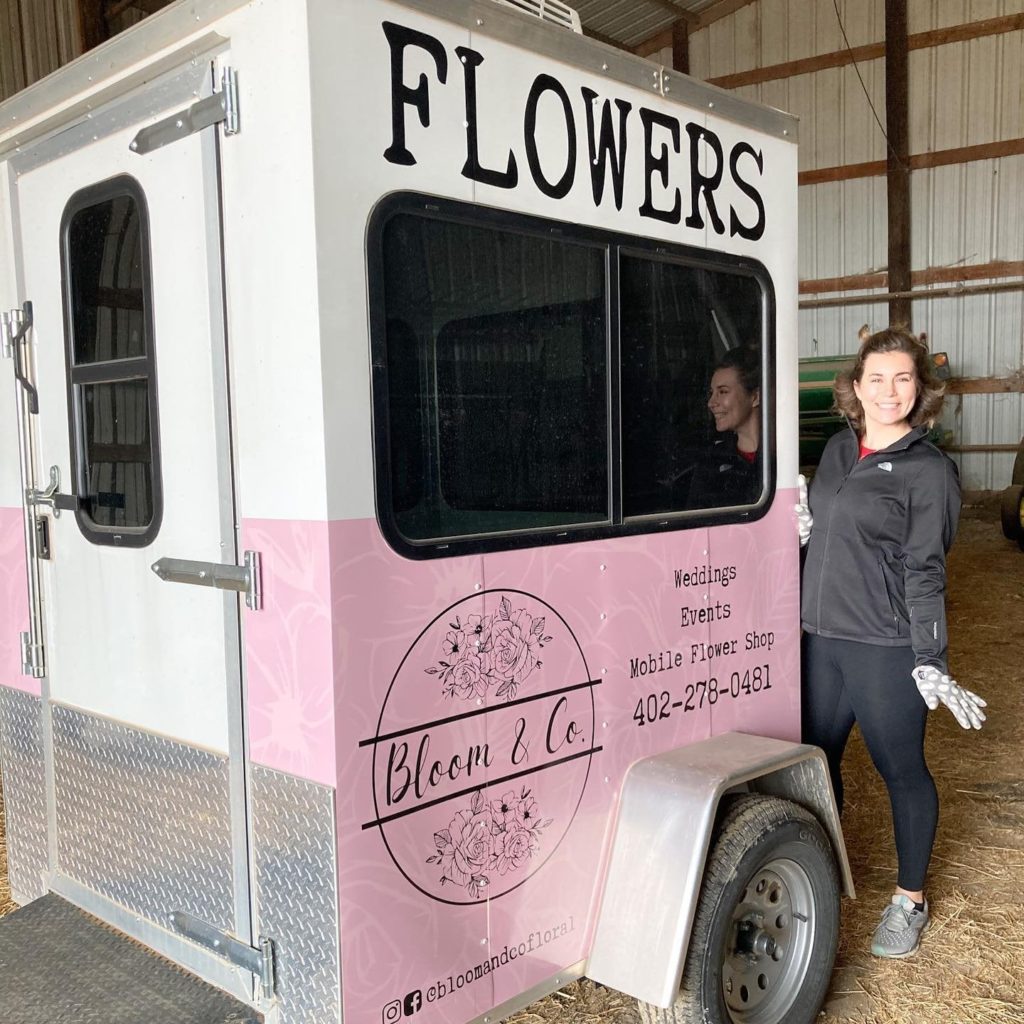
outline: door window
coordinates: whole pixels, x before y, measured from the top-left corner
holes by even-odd
[[[162,510],[158,437],[148,218],[144,194],[136,181],[124,175],[76,193],[66,207],[62,224],[62,250],[72,475],[83,506],[76,517],[85,536],[94,543],[141,547],[151,542],[158,531]]]

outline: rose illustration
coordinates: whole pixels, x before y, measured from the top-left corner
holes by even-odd
[[[491,636],[491,651],[495,674],[502,682],[495,695],[500,696],[522,683],[532,670],[536,661],[534,650],[537,639],[532,633],[533,620],[525,611],[519,610],[512,619],[500,621],[493,626]]]
[[[501,798],[488,802],[481,791],[474,793],[470,807],[456,812],[448,827],[434,834],[435,854],[426,860],[441,867],[441,885],[454,884],[465,888],[474,899],[482,898],[495,871],[502,876],[523,868],[540,849],[540,837],[552,821],[538,818],[536,802],[525,787],[517,794],[514,790],[506,792]]]
[[[459,658],[447,671],[443,676],[443,693],[447,696],[456,696],[467,700],[473,697],[483,696],[487,689],[488,679],[485,663],[476,650],[470,649],[464,651]]]
[[[429,674],[441,676],[442,695],[466,700],[483,698],[491,687],[495,697],[510,701],[515,698],[518,688],[542,662],[538,654],[552,638],[544,634],[545,617],[532,617],[524,608],[514,610],[508,598],[503,596],[496,614],[488,616],[470,614],[464,624],[459,616],[450,623],[441,646],[444,657],[435,665],[424,670]]]
[[[490,826],[490,815],[486,810],[481,813],[475,813],[471,810],[459,810],[446,831],[439,834],[449,833],[444,848],[440,850],[442,870],[442,883],[450,881],[466,887],[474,876],[483,872],[488,866],[492,856]]]
[[[514,822],[508,830],[501,832],[496,836],[494,845],[495,865],[499,874],[503,875],[524,865],[539,848],[539,842],[535,833]]]

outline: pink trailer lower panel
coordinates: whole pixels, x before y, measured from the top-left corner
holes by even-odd
[[[395,1020],[423,1011],[425,1020],[473,1019],[585,962],[595,923],[616,800],[626,768],[640,758],[730,730],[799,739],[797,550],[788,494],[779,494],[767,516],[754,524],[415,562],[394,554],[371,519],[317,524],[258,520],[244,524],[244,545],[262,551],[266,609],[246,620],[250,739],[254,759],[271,768],[336,787],[338,881],[344,1014],[351,1021]]]

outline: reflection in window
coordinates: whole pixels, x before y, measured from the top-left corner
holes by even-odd
[[[754,504],[763,491],[761,459],[745,460],[736,450],[735,436],[729,431],[717,433],[707,404],[712,373],[728,351],[748,353],[759,368],[762,330],[762,291],[752,276],[633,255],[620,256],[621,389],[623,492],[623,515],[628,518],[694,509]]]
[[[148,407],[148,384],[144,380],[82,385],[79,392],[82,404],[84,449],[86,454],[87,491],[90,501],[89,513],[96,526],[115,527],[146,525],[152,520],[153,502]]]
[[[160,523],[159,468],[155,411],[155,371],[152,344],[148,230],[144,197],[133,179],[122,177],[78,193],[70,200],[64,216],[64,265],[69,392],[71,408],[73,476],[84,507],[78,518],[85,535],[95,542],[141,546],[151,541]]]
[[[70,291],[74,328],[73,335],[75,365],[107,360],[146,356],[143,320],[143,242],[138,205],[131,195],[120,195],[79,210],[69,225],[67,243],[72,272]]]
[[[403,213],[388,220],[383,235],[390,482],[393,512],[399,533],[414,541],[605,522],[609,519],[607,344],[604,248]]]

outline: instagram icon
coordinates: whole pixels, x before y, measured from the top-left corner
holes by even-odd
[[[393,1000],[384,1006],[382,1013],[382,1024],[396,1024],[401,1019],[402,1013],[402,1003],[398,1000]]]

